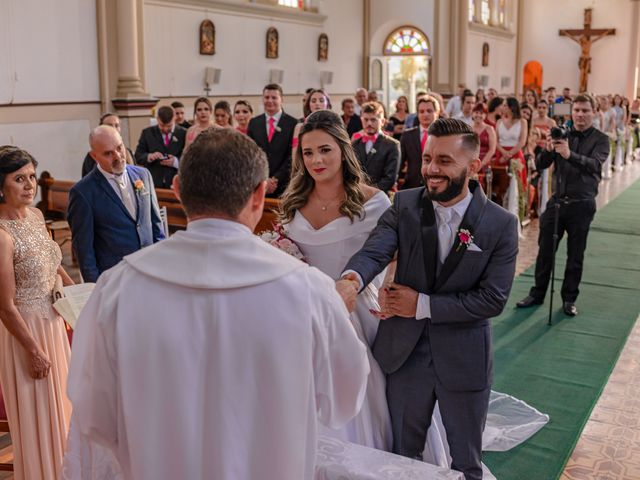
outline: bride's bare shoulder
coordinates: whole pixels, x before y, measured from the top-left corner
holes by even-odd
[[[362,191],[364,194],[365,198],[365,202],[369,201],[372,197],[376,195],[380,190],[371,186],[362,183],[361,187]]]

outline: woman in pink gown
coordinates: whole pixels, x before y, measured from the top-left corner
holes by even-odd
[[[37,184],[35,170],[37,163],[27,151],[11,146],[1,146],[0,151],[0,286],[0,318],[3,324],[0,328],[0,381],[11,431],[14,459],[14,477],[18,480],[54,480],[60,478],[72,405],[65,396],[70,349],[64,321],[52,308],[53,291],[59,279],[66,285],[73,283],[61,266],[61,252],[57,244],[48,236],[42,214],[30,206],[35,196]]]

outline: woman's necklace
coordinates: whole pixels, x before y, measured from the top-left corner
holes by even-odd
[[[323,199],[316,193],[314,196],[317,198],[317,203],[319,204],[320,208],[323,212],[326,212],[329,207],[332,206],[340,201],[344,194],[339,194],[335,197],[332,199],[327,200]]]

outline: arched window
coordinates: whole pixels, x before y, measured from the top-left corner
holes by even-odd
[[[406,26],[397,29],[388,36],[385,42],[383,51],[385,55],[427,55],[431,52],[427,36],[421,31],[414,27]]]
[[[471,22],[477,21],[475,19],[475,0],[469,0],[468,11],[468,21]]]
[[[278,5],[290,7],[294,8],[303,9],[304,7],[303,0],[278,0]]]
[[[506,0],[499,0],[498,9],[498,17],[499,25],[502,26],[506,26]]]
[[[486,25],[488,25],[490,21],[491,15],[490,1],[488,0],[482,0],[481,3],[481,22]]]

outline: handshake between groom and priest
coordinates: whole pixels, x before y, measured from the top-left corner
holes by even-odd
[[[480,166],[478,136],[461,120],[441,119],[430,125],[422,166],[425,186],[396,193],[392,205],[381,191],[362,204],[362,216],[344,219],[345,230],[372,215],[372,202],[382,206],[376,226],[374,221],[345,267],[331,279],[309,255],[306,263],[264,242],[252,232],[262,216],[269,169],[264,152],[249,138],[228,128],[201,132],[182,159],[172,185],[188,216],[188,229],[130,255],[101,276],[77,323],[67,389],[73,405],[72,430],[83,436],[83,442],[70,443],[76,456],[89,455],[88,442],[110,450],[110,459],[125,478],[189,478],[295,480],[315,478],[317,436],[363,420],[364,406],[384,405],[379,425],[367,425],[366,431],[381,431],[390,422],[390,440],[381,447],[407,457],[421,459],[436,400],[439,405],[451,455],[451,468],[463,472],[466,479],[482,479],[481,448],[492,378],[491,319],[505,307],[513,279],[518,245],[516,217],[488,200],[473,176]],[[295,188],[297,175],[314,176],[305,167],[307,161],[327,162],[328,168],[316,168],[318,185],[334,166],[329,159],[332,150],[344,156],[335,166],[341,179],[348,176],[342,169],[359,168],[344,126],[332,112],[318,111],[309,116],[300,133],[300,142],[294,171],[289,189]],[[385,281],[369,311],[358,309],[364,292],[387,267]],[[356,312],[376,322],[370,337],[354,319]],[[383,380],[372,399],[372,377],[376,371]],[[292,224],[309,224],[294,215]]]

